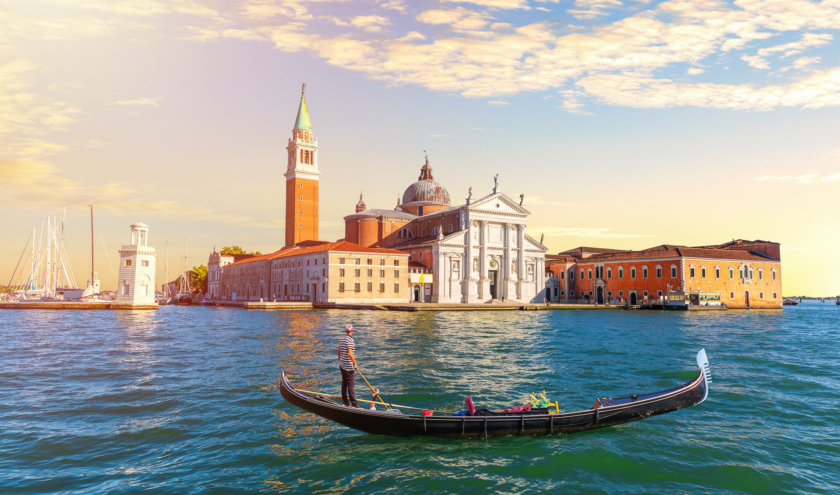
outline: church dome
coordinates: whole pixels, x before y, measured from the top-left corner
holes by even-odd
[[[440,184],[433,179],[431,168],[426,158],[426,162],[421,170],[421,174],[417,182],[413,183],[405,190],[402,200],[402,207],[408,206],[414,204],[422,205],[427,204],[450,206],[450,197],[448,191]]]

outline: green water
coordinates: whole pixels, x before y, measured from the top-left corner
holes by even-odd
[[[156,312],[74,312],[0,311],[3,345],[0,349],[0,493],[255,493],[480,493],[562,492],[567,493],[835,493],[840,491],[838,424],[840,306],[809,303],[781,311],[733,311],[718,313],[615,311],[464,312],[415,313],[328,311],[247,311],[227,308],[165,307]],[[591,407],[595,397],[654,391],[681,384],[696,375],[695,352],[706,347],[714,379],[708,400],[699,406],[621,426],[572,435],[474,440],[404,439],[370,435],[345,428],[291,406],[276,393],[275,380],[283,368],[298,387],[338,392],[340,383],[334,352],[346,322],[354,323],[359,366],[387,400],[402,404],[448,410],[460,410],[464,396],[471,395],[479,407],[516,406],[527,393],[544,390],[566,411]],[[365,398],[364,384],[359,380],[356,391]]]

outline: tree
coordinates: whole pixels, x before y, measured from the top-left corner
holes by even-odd
[[[220,254],[224,255],[247,254],[239,245],[235,245],[233,246],[226,246],[221,249]]]
[[[207,293],[207,279],[208,269],[206,265],[201,265],[192,268],[189,273],[190,281],[190,286],[194,289],[192,290],[197,290],[202,293]]]
[[[254,252],[248,252],[239,246],[235,245],[233,246],[227,246],[222,248],[219,254],[226,255],[234,255],[247,254],[251,255],[258,256],[262,255],[262,253],[258,251]]]

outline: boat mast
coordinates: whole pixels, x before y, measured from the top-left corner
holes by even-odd
[[[90,283],[92,292],[95,288],[95,281],[94,276],[95,272],[94,267],[94,237],[93,216],[93,212],[92,205],[89,205],[90,209],[90,216],[91,238],[91,276]]]
[[[165,241],[165,276],[164,280],[165,282],[164,289],[164,297],[172,297],[170,293],[170,288],[168,278],[168,241]]]

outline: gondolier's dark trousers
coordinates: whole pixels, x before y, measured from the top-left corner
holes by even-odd
[[[345,370],[340,368],[342,379],[341,394],[344,405],[347,406],[359,407],[358,403],[356,399],[354,390],[355,384],[355,370]]]

